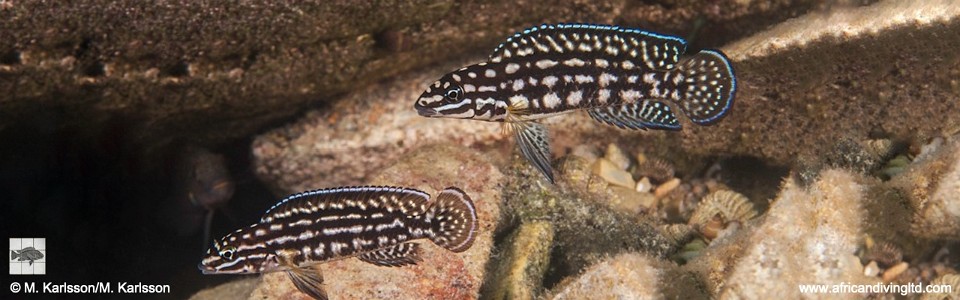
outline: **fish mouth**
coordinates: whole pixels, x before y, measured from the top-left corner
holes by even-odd
[[[212,274],[217,274],[216,270],[206,266],[201,263],[199,265],[198,263],[198,268],[202,273],[203,274],[207,275]]]
[[[431,108],[426,107],[417,105],[415,107],[417,111],[420,116],[429,117],[435,117],[439,115],[440,115],[437,111]]]

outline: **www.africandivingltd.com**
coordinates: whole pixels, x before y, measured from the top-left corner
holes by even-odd
[[[878,283],[869,285],[861,284],[851,284],[842,282],[838,284],[807,284],[799,285],[800,292],[804,294],[899,294],[903,296],[910,294],[937,293],[947,294],[952,293],[952,286],[947,284],[937,285],[926,285],[922,283],[892,284]]]

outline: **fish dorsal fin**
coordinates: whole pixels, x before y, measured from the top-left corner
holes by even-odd
[[[636,58],[638,63],[644,63],[650,69],[660,70],[673,68],[679,60],[679,56],[686,51],[686,41],[680,37],[659,34],[637,29],[606,25],[584,24],[545,24],[523,30],[510,37],[496,48],[489,58],[493,62],[498,62],[513,57],[521,57],[535,55],[551,55],[575,53],[590,53],[597,52],[613,56],[625,58]]]
[[[671,110],[670,107],[663,102],[650,100],[644,100],[624,105],[601,107],[588,110],[588,114],[594,119],[598,121],[624,129],[656,129],[679,130],[681,126],[675,115]]]
[[[368,205],[375,203],[382,205],[401,205],[424,204],[428,203],[430,198],[429,194],[415,189],[384,186],[363,186],[359,187],[347,187],[324,189],[305,192],[292,195],[282,200],[269,209],[261,219],[260,223],[268,223],[276,220],[332,208],[342,208],[353,205]]]
[[[423,260],[420,257],[420,248],[417,243],[409,242],[370,252],[365,253],[357,257],[362,261],[379,266],[385,266],[394,267],[408,265],[413,265]]]
[[[37,250],[33,247],[27,247],[25,248],[24,248],[20,251],[33,250]]]
[[[532,122],[515,122],[511,123],[515,138],[523,156],[535,166],[551,183],[555,183],[551,165],[551,155],[547,128],[541,124]]]

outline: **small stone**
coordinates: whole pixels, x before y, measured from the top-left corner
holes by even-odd
[[[642,193],[648,193],[652,190],[653,186],[648,177],[644,177],[636,183],[635,191]]]
[[[594,165],[594,172],[610,184],[635,189],[636,184],[631,175],[631,174],[618,167],[616,164],[604,158],[601,158],[596,161]]]
[[[870,277],[875,277],[879,275],[880,271],[880,269],[876,261],[870,261],[870,262],[864,269],[864,275]]]
[[[607,146],[604,158],[605,158],[611,162],[617,167],[622,170],[628,169],[630,165],[630,160],[622,150],[623,149],[612,143]]]
[[[679,178],[674,178],[667,181],[657,187],[654,192],[655,197],[661,198],[668,194],[673,190],[679,186],[681,182]]]
[[[891,282],[895,279],[902,273],[908,269],[909,265],[907,262],[902,262],[890,268],[885,271],[882,276],[884,282]]]
[[[618,186],[610,186],[609,189],[615,196],[608,205],[613,209],[633,214],[637,214],[642,212],[653,206],[656,202],[655,198],[652,194],[646,193],[639,193],[631,189]]]
[[[595,147],[587,145],[578,145],[571,150],[571,155],[583,158],[589,161],[596,161],[599,157],[597,153],[597,149]]]
[[[646,163],[648,159],[648,158],[645,153],[641,152],[636,154],[636,161],[638,165],[641,164]]]

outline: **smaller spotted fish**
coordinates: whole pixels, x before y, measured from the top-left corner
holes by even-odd
[[[679,130],[681,126],[672,107],[680,110],[696,125],[709,125],[723,118],[732,106],[736,89],[736,79],[728,59],[719,51],[707,50],[681,57],[686,51],[687,42],[681,38],[635,29],[604,25],[582,24],[546,24],[519,32],[495,49],[488,61],[463,68],[445,75],[428,87],[414,105],[421,116],[480,120],[506,123],[513,132],[523,156],[553,182],[547,129],[535,120],[576,111],[585,111],[596,121],[626,129],[656,129]]]
[[[33,247],[27,247],[19,251],[11,250],[11,260],[22,261],[29,261],[29,265],[33,265],[34,261],[42,259],[44,257],[43,253]]]
[[[300,291],[318,299],[327,299],[326,293],[321,287],[324,280],[316,264],[332,260],[355,257],[365,262],[380,266],[401,266],[415,264],[421,260],[419,244],[415,240],[428,239],[437,245],[453,252],[464,252],[472,246],[477,228],[477,216],[473,202],[466,193],[455,187],[445,189],[431,202],[429,193],[407,188],[369,186],[322,189],[289,196],[269,209],[259,222],[224,236],[208,250],[199,267],[204,274],[245,274],[284,271]]]

